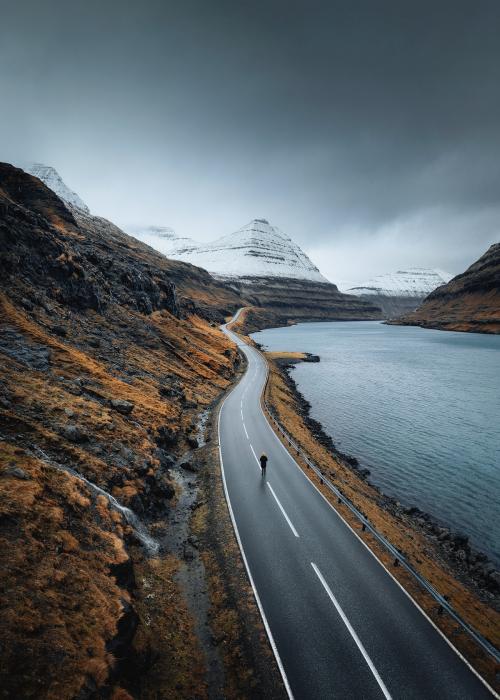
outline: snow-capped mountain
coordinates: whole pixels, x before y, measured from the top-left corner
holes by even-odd
[[[57,171],[53,167],[38,163],[34,163],[24,168],[26,172],[38,178],[64,201],[69,204],[76,207],[88,214],[90,212],[88,207],[78,195],[67,187]]]
[[[407,270],[403,270],[378,276],[362,284],[357,285],[344,290],[347,293],[359,296],[367,296],[380,295],[392,297],[415,297],[422,298],[426,296],[439,286],[447,283],[453,277],[449,273],[436,269],[411,268]]]
[[[208,244],[197,243],[190,238],[177,238],[170,228],[165,234],[163,229],[152,227],[133,234],[169,257],[191,263],[207,270],[216,277],[223,279],[265,277],[291,278],[324,283],[329,282],[296,243],[281,231],[264,219],[255,219],[232,234],[226,235]]]
[[[405,313],[415,310],[423,300],[427,296],[438,287],[448,282],[453,275],[438,269],[410,268],[409,269],[381,275],[361,284],[354,286],[342,287],[345,293],[354,295],[377,304],[383,311],[386,318],[395,318]]]

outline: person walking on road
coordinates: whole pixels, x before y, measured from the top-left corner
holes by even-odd
[[[267,455],[263,452],[260,457],[260,461],[261,471],[262,475],[264,476],[266,472],[267,463],[268,459]]]

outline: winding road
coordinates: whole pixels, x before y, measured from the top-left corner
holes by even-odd
[[[219,413],[219,444],[225,493],[235,530],[259,608],[289,696],[298,700],[332,698],[471,699],[492,698],[489,690],[315,487],[275,435],[262,411],[260,399],[266,379],[267,365],[261,354],[224,326],[223,330],[241,349],[248,361],[246,373],[224,402]],[[258,458],[263,451],[269,456],[267,475],[262,478]]]

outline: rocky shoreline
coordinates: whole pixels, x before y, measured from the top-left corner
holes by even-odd
[[[368,482],[379,495],[378,505],[398,518],[403,517],[410,520],[413,527],[429,540],[458,580],[479,595],[480,599],[500,612],[500,572],[486,554],[472,547],[466,534],[454,531],[414,505],[404,505],[395,498],[383,493],[380,488],[369,480],[370,470],[361,467],[356,457],[342,452],[337,448],[333,439],[324,429],[321,423],[311,417],[311,405],[299,390],[290,372],[296,363],[303,361],[319,361],[319,359],[287,359],[275,361],[288,388],[294,396],[300,416],[316,441],[322,445],[339,461],[349,468],[356,476]]]

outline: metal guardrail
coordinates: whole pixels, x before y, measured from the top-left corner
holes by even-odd
[[[376,530],[367,517],[327,478],[302,449],[291,437],[274,416],[264,396],[265,389],[264,387],[263,402],[269,416],[278,430],[283,436],[288,445],[300,455],[307,465],[338,499],[338,503],[343,503],[360,522],[364,531],[369,531],[375,538],[394,558],[394,566],[400,565],[415,578],[418,583],[439,603],[439,613],[446,611],[474,641],[498,663],[500,663],[500,651],[484,637],[476,631],[455,611],[446,598],[442,595],[421,575],[412,566],[401,552]]]

